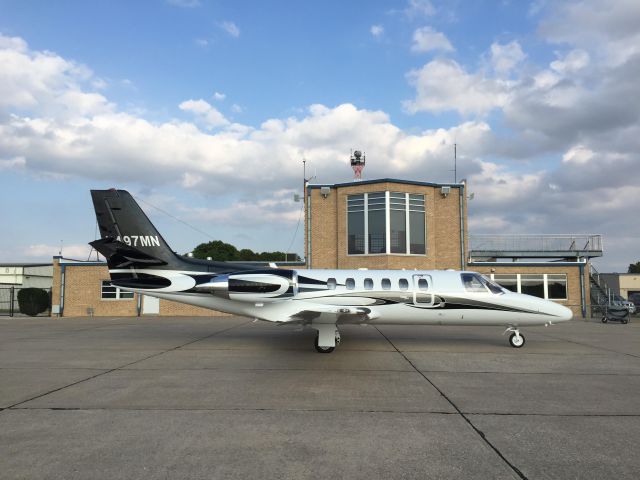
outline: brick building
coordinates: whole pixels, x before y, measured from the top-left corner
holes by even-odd
[[[307,185],[306,206],[305,253],[308,268],[354,269],[358,268],[381,269],[448,269],[461,269],[464,265],[466,238],[466,197],[464,193],[464,184],[442,185],[429,183],[386,179],[327,185]]]
[[[589,258],[602,255],[601,240],[599,235],[468,235],[466,183],[441,184],[393,179],[378,179],[335,184],[307,184],[305,198],[305,253],[308,268],[349,269],[468,269],[486,274],[508,289],[556,301],[571,308],[576,316],[588,315],[590,293]]]

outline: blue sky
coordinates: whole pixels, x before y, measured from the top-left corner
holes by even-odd
[[[291,199],[301,186],[301,157],[305,157],[320,182],[346,181],[352,176],[347,161],[350,147],[367,151],[366,178],[393,177],[430,181],[451,181],[452,143],[459,144],[459,169],[476,195],[470,207],[472,233],[604,233],[607,255],[600,263],[605,270],[625,270],[629,262],[640,260],[640,226],[630,221],[621,234],[616,217],[629,215],[629,206],[640,202],[638,142],[640,88],[635,81],[640,67],[640,3],[631,1],[578,0],[558,1],[433,1],[274,2],[165,0],[92,2],[78,1],[40,2],[0,0],[0,194],[3,205],[13,205],[2,216],[13,232],[0,240],[0,262],[48,259],[64,240],[65,255],[82,257],[95,227],[88,189],[118,186],[221,239],[256,250],[284,250],[292,241],[300,209]],[[208,238],[146,207],[175,249],[184,252]],[[299,232],[292,249],[302,254],[302,236]]]

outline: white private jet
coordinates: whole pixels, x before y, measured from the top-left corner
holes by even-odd
[[[322,353],[331,353],[340,341],[338,326],[344,324],[403,325],[432,325],[505,326],[511,346],[518,348],[524,345],[525,339],[519,330],[521,326],[547,325],[572,319],[571,310],[554,302],[506,290],[480,274],[475,272],[446,270],[421,271],[413,270],[344,270],[263,268],[183,257],[173,252],[133,198],[126,190],[91,190],[101,239],[89,243],[107,259],[112,284],[121,289],[275,323],[301,324],[317,330],[315,349]]]

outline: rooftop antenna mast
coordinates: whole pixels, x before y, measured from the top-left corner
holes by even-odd
[[[362,180],[362,172],[365,166],[366,161],[366,157],[360,150],[356,150],[351,152],[350,159],[350,163],[354,173],[354,180],[358,181]]]
[[[457,183],[457,143],[454,143],[454,183]]]

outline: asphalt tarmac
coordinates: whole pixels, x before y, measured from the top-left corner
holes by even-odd
[[[521,349],[511,348],[499,327],[400,327],[342,326],[342,343],[333,354],[317,354],[313,347],[314,332],[235,318],[155,318],[0,318],[0,479],[127,479],[408,478],[567,479],[640,479],[640,320],[627,324],[574,321],[560,325],[523,329],[527,344]]]

